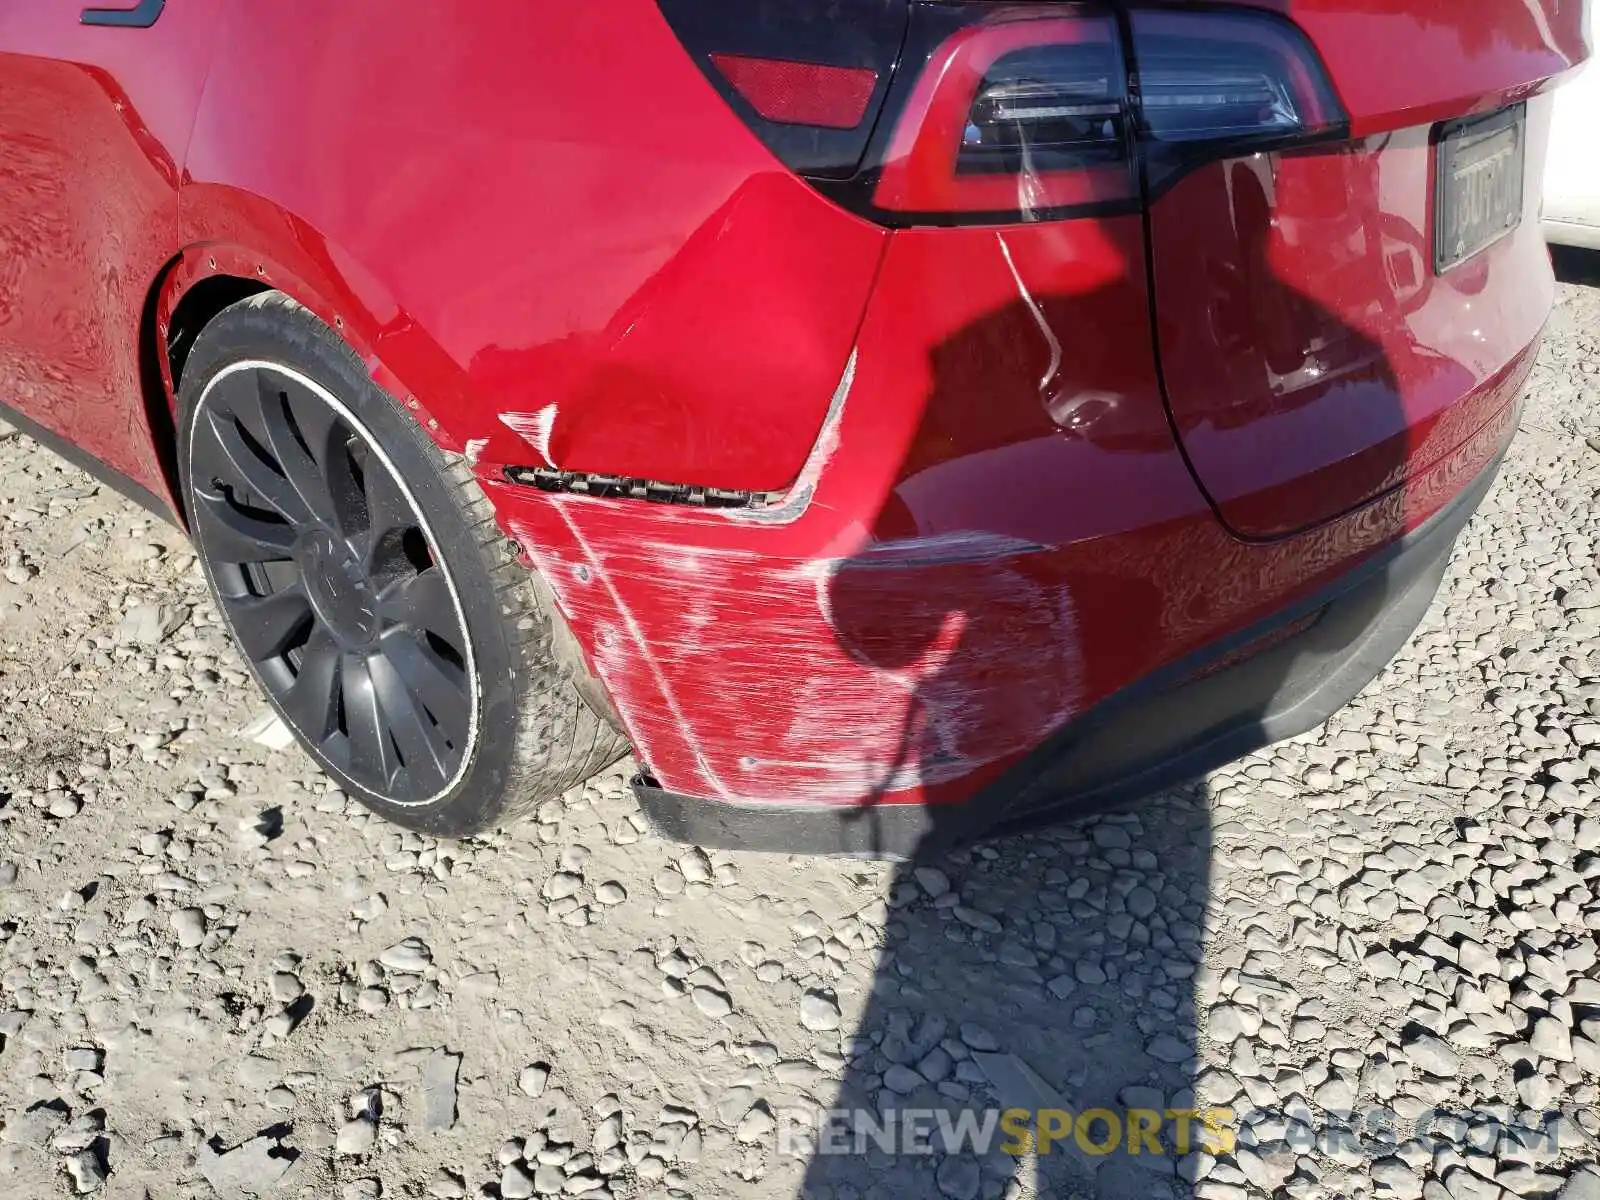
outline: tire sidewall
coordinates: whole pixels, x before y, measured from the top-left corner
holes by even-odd
[[[399,804],[366,788],[308,749],[323,771],[346,792],[383,817],[405,827],[445,835],[495,824],[514,775],[521,682],[497,594],[477,538],[445,473],[449,462],[410,416],[366,374],[355,354],[309,313],[290,302],[268,305],[247,300],[224,311],[203,329],[185,363],[178,393],[178,453],[180,482],[186,511],[192,508],[191,437],[200,402],[213,380],[230,365],[249,360],[277,364],[309,378],[334,395],[389,459],[410,492],[435,542],[431,551],[450,577],[471,646],[478,716],[464,766],[450,789],[426,802]],[[225,627],[233,633],[198,531],[190,528],[212,598]],[[280,705],[247,658],[248,667],[276,712],[293,729]]]

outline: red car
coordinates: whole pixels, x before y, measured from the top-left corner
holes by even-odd
[[[486,827],[577,782],[633,745],[641,807],[666,834],[724,846],[893,854],[1145,793],[1318,722],[1371,679],[1419,619],[1513,431],[1553,289],[1538,218],[1551,89],[1589,53],[1575,0],[1261,0],[1256,6],[891,0],[611,0],[598,4],[397,5],[366,0],[149,0],[114,9],[33,0],[0,10],[0,358],[18,425],[100,466],[190,530],[218,605],[266,693],[310,754],[351,794],[402,825],[453,836]]]

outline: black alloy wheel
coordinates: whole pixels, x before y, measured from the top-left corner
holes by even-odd
[[[421,509],[388,457],[346,407],[315,381],[283,364],[245,360],[214,374],[195,405],[188,445],[191,521],[227,623],[283,715],[318,756],[357,785],[397,805],[426,804],[450,789],[463,769],[479,720],[472,648],[459,598]]]

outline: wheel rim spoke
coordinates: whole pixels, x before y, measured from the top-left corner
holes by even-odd
[[[417,519],[411,504],[392,475],[376,463],[364,476],[363,485],[367,525],[365,543],[362,548],[369,566],[381,568],[386,550],[399,554],[397,536],[417,527]]]
[[[270,466],[246,440],[238,419],[231,410],[217,409],[208,414],[208,423],[216,444],[224,456],[234,478],[258,504],[275,510],[292,524],[303,525],[311,521],[311,513],[287,478]]]
[[[274,457],[284,479],[297,496],[300,504],[318,522],[332,527],[338,519],[325,465],[335,453],[334,442],[337,423],[332,412],[320,404],[291,405],[289,389],[265,373],[257,373],[256,406],[257,416],[269,450]]]
[[[441,636],[454,649],[459,649],[454,639],[459,635],[460,619],[443,572],[434,566],[387,588],[380,600],[380,613],[394,624],[409,626]]]
[[[303,735],[315,745],[321,746],[337,731],[340,706],[340,655],[338,646],[331,633],[323,627],[316,625],[303,651],[300,670],[280,701],[290,719]]]
[[[393,665],[383,655],[375,655],[367,660],[371,680],[382,712],[393,735],[393,743],[405,748],[404,765],[414,786],[434,789],[448,777],[448,766],[452,759],[452,749],[441,730],[431,722],[415,701]]]
[[[424,641],[408,630],[396,628],[385,632],[381,643],[384,656],[399,682],[433,719],[450,744],[458,747],[464,744],[469,728],[470,700],[466,672],[441,657]]]
[[[313,618],[310,602],[302,588],[296,586],[262,596],[252,596],[233,599],[230,604],[233,629],[247,655],[252,661],[259,662],[282,656]]]
[[[201,541],[206,552],[213,560],[234,563],[255,563],[288,559],[297,535],[293,525],[252,515],[233,504],[226,495],[210,490],[197,490],[193,507]]]
[[[345,652],[341,665],[341,678],[351,769],[355,773],[382,780],[386,785],[392,781],[399,764],[388,736],[383,713],[366,656],[355,652]]]

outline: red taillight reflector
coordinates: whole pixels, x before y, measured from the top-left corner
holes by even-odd
[[[869,68],[847,67],[718,53],[712,53],[709,59],[733,88],[766,121],[835,129],[853,129],[862,122],[877,81],[877,72]]]
[[[873,203],[888,211],[926,213],[1047,214],[1055,209],[1132,201],[1139,191],[1126,130],[1126,73],[1115,19],[1074,10],[1069,17],[1055,16],[1053,6],[1035,10],[1005,9],[997,19],[967,26],[935,49],[910,93],[885,156]]]

